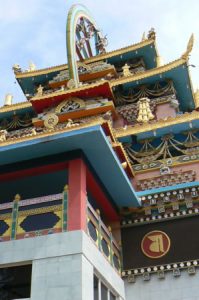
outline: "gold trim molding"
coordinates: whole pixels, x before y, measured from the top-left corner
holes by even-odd
[[[43,138],[53,136],[57,134],[64,133],[64,132],[73,131],[85,128],[96,125],[101,125],[104,123],[106,123],[103,118],[95,118],[97,119],[89,123],[77,126],[78,127],[68,127],[60,129],[48,129],[44,132],[38,133],[35,135],[30,136],[30,135],[5,141],[4,142],[0,142],[0,147],[4,147],[5,146],[20,143],[29,140],[35,140],[39,138]]]
[[[113,87],[118,86],[118,85],[127,83],[140,80],[153,76],[160,74],[165,73],[177,67],[187,63],[188,62],[184,59],[180,58],[163,66],[148,70],[142,73],[137,73],[137,74],[126,77],[123,77],[118,79],[112,80],[110,84],[112,88]]]
[[[44,99],[46,99],[61,95],[65,95],[72,94],[79,91],[87,90],[95,88],[99,86],[101,86],[105,84],[105,82],[109,86],[112,96],[113,100],[114,98],[110,85],[109,81],[105,80],[92,84],[86,85],[76,88],[69,90],[65,90],[63,91],[59,90],[55,92],[47,94],[44,94],[40,96],[35,96],[30,99],[32,101],[38,101]]]
[[[32,104],[30,102],[26,101],[27,102],[24,102],[13,104],[9,106],[4,106],[0,107],[0,113],[8,112],[17,110],[27,108],[32,107]]]

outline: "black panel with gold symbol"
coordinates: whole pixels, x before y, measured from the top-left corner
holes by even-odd
[[[199,236],[198,232],[199,224],[199,219],[196,215],[196,217],[185,218],[176,220],[171,220],[164,222],[122,228],[122,238],[123,260],[123,268],[125,270],[147,266],[151,266],[195,259],[199,257]]]

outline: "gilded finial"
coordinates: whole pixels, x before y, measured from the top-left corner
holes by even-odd
[[[137,121],[143,123],[145,123],[155,118],[154,117],[154,116],[151,111],[150,106],[150,99],[146,98],[141,98],[138,102],[138,114]]]
[[[128,165],[127,162],[124,162],[121,164],[124,170],[126,169]]]
[[[111,226],[108,226],[109,233],[110,232],[112,232],[112,230]]]
[[[132,75],[130,71],[130,67],[127,63],[122,67],[123,71],[123,76],[126,76],[124,77]]]
[[[154,28],[152,27],[149,31],[147,37],[149,39],[155,40],[156,38],[156,33]]]
[[[96,209],[96,213],[97,213],[99,217],[100,215],[100,210],[98,209]]]
[[[8,133],[7,130],[0,130],[0,142],[2,142],[6,141]]]
[[[141,41],[145,41],[146,40],[146,36],[144,31],[142,37]]]
[[[21,73],[22,71],[22,70],[19,64],[14,64],[12,68],[15,74],[16,73]]]
[[[14,200],[15,201],[20,201],[21,200],[21,196],[18,194],[16,194]]]
[[[29,66],[28,70],[29,72],[37,70],[36,69],[36,65],[31,61],[29,62]]]
[[[40,84],[38,88],[37,89],[37,94],[35,95],[39,96],[42,96],[43,94],[43,89],[44,89],[42,85]]]
[[[185,60],[188,60],[191,52],[193,48],[194,42],[194,35],[192,32],[192,35],[190,37],[188,42],[186,51],[182,54],[181,58]]]
[[[162,57],[163,56],[159,56],[159,54],[156,58],[157,67],[160,67],[164,65],[164,61]]]
[[[4,106],[8,106],[12,105],[13,95],[11,94],[6,94],[4,102]]]
[[[68,190],[68,185],[65,185],[64,188],[64,192],[67,192]]]

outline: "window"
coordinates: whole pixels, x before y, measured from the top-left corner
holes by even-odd
[[[106,286],[102,283],[101,284],[101,300],[108,300],[108,290]]]
[[[110,300],[116,300],[116,296],[114,296],[110,291]]]
[[[94,275],[94,300],[99,300],[99,282],[98,278]]]
[[[28,266],[18,266],[5,268],[1,268],[0,271],[0,299],[3,300],[22,299],[26,298],[30,298],[31,278],[32,266],[30,265],[26,265]]]
[[[113,292],[106,286],[104,282],[102,282],[95,274],[94,277],[94,300],[117,300],[117,298]]]

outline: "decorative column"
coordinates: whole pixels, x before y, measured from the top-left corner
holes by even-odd
[[[69,183],[68,194],[68,231],[78,230],[82,230],[86,231],[87,225],[87,204],[86,181],[86,167],[82,159],[76,159],[69,162],[69,180],[68,185]]]
[[[18,212],[19,202],[21,198],[21,197],[18,193],[15,197],[13,202],[12,217],[11,234],[11,240],[15,239],[16,237],[17,228]]]

